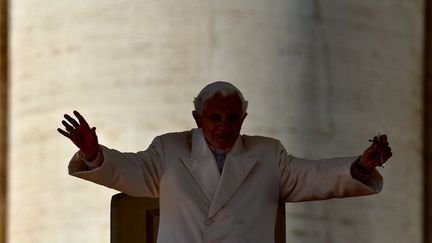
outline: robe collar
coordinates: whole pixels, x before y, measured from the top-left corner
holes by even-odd
[[[224,167],[221,175],[220,173],[213,154],[203,134],[202,129],[192,129],[192,143],[190,157],[186,156],[182,157],[182,160],[189,172],[210,202],[209,215],[216,213],[232,196],[247,176],[256,163],[256,159],[250,156],[244,144],[242,136],[239,136],[233,146],[228,152],[226,156]]]

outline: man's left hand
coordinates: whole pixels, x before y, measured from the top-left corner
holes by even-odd
[[[359,163],[366,171],[371,172],[377,166],[383,166],[386,162],[392,155],[391,149],[388,142],[387,137],[387,136],[383,134],[384,135],[375,136],[373,140],[372,139],[373,144],[368,148],[365,150],[361,157],[359,161]]]

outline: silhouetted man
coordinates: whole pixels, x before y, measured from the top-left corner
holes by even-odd
[[[297,158],[287,153],[279,141],[271,138],[256,136],[240,135],[240,131],[247,114],[247,102],[240,91],[229,82],[215,82],[206,86],[194,100],[195,109],[193,115],[198,127],[189,131],[164,134],[155,138],[147,150],[134,153],[123,153],[98,144],[95,128],[91,128],[78,112],[74,111],[78,121],[66,114],[62,122],[67,131],[58,128],[59,132],[71,140],[79,149],[69,164],[69,174],[112,188],[133,196],[160,197],[160,221],[158,237],[158,243],[261,243],[274,242],[274,227],[278,202],[282,200],[287,202],[367,195],[379,192],[382,188],[382,178],[375,168],[388,160],[392,154],[385,134],[375,138],[372,145],[360,156],[319,160],[309,160]]]

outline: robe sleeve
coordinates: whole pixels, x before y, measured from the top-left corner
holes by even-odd
[[[68,170],[70,175],[102,185],[122,192],[131,196],[148,197],[159,197],[159,184],[161,175],[163,158],[162,155],[163,145],[160,138],[156,137],[147,150],[134,153],[128,153],[122,152],[100,145],[100,149],[103,162],[99,167],[93,168],[89,167],[89,162],[85,162],[77,151],[69,163]]]
[[[382,191],[383,181],[382,177],[376,169],[371,174],[366,183],[363,183],[353,178],[351,174],[351,166],[359,156],[316,160],[309,160],[295,157],[287,153],[283,146],[278,142],[276,153],[277,152],[278,170],[280,193],[280,198],[287,202],[298,201],[321,200],[326,199],[369,195]]]

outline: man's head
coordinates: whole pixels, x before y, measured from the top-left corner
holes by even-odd
[[[201,128],[206,139],[212,146],[218,149],[227,149],[232,147],[240,133],[241,127],[246,116],[247,103],[242,94],[235,86],[227,82],[218,81],[205,86],[194,100],[195,111],[193,111],[193,116],[199,128]]]

